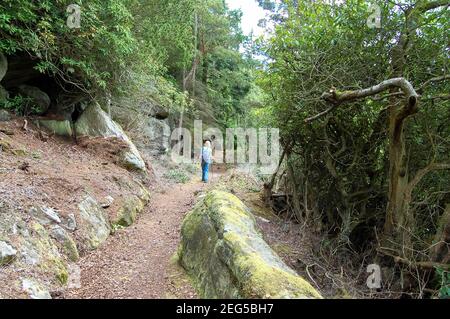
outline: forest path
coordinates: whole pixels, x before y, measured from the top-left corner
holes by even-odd
[[[81,288],[68,290],[62,298],[96,298],[120,299],[133,298],[142,299],[155,298],[197,298],[195,292],[185,274],[173,259],[180,241],[180,229],[184,216],[194,206],[197,193],[205,190],[212,185],[203,183],[197,178],[186,184],[169,185],[158,192],[152,194],[151,203],[139,217],[135,224],[128,228],[119,231],[106,242],[102,247],[82,258],[78,264],[81,268]]]

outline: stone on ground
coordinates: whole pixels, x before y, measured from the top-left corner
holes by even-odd
[[[75,129],[77,137],[85,136],[90,137],[115,137],[124,141],[128,147],[121,155],[122,164],[127,168],[136,170],[145,171],[146,169],[145,163],[136,147],[120,126],[120,125],[113,121],[105,111],[96,103],[89,105],[79,118],[75,124]]]
[[[80,218],[78,226],[81,234],[81,238],[83,242],[87,249],[92,250],[96,249],[101,244],[108,238],[111,232],[111,227],[109,222],[102,208],[94,198],[87,196],[78,206],[80,213]]]

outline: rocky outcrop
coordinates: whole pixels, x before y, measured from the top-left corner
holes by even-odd
[[[73,135],[73,131],[71,122],[68,120],[53,120],[41,119],[37,121],[37,125],[40,127],[44,127],[52,133],[59,136],[72,137]]]
[[[144,124],[142,132],[142,142],[137,145],[148,153],[152,155],[159,155],[167,153],[170,149],[170,145],[171,129],[169,123],[167,119],[161,119],[154,117],[149,117]]]
[[[134,195],[124,199],[122,207],[118,211],[117,217],[113,223],[115,225],[119,225],[125,227],[132,225],[135,221],[137,217],[143,210],[145,206],[145,202],[141,200],[138,196]]]
[[[80,236],[85,247],[90,250],[93,250],[99,247],[109,236],[111,232],[111,226],[103,209],[95,199],[90,196],[86,196],[84,200],[78,205],[80,219],[78,227],[79,228]]]
[[[41,115],[45,113],[46,113],[50,106],[51,102],[50,97],[44,92],[38,88],[33,86],[23,84],[18,87],[18,93],[24,97],[29,98],[31,99],[32,103],[38,107],[38,110],[36,110],[36,114]]]
[[[85,136],[90,137],[102,137],[106,138],[111,137],[115,137],[120,139],[125,142],[128,147],[120,154],[121,164],[127,168],[134,170],[145,171],[146,169],[145,163],[136,147],[120,126],[111,119],[107,113],[103,111],[97,103],[93,103],[83,112],[75,124],[75,129],[77,137]]]
[[[299,276],[283,262],[261,237],[256,228],[256,223],[254,218],[247,207],[234,195],[218,191],[214,191],[207,194],[186,217],[182,227],[182,240],[179,251],[179,262],[193,278],[200,296],[204,298],[321,298],[321,296],[309,283]]]
[[[42,272],[54,278],[59,284],[63,285],[67,282],[68,276],[67,266],[62,255],[59,252],[58,248],[49,235],[48,231],[41,224],[36,221],[31,221],[31,223],[27,225],[27,228],[21,230],[21,236],[19,239],[19,243],[21,259],[19,262],[29,266],[37,267]]]
[[[79,257],[79,253],[75,242],[69,234],[65,229],[58,225],[52,225],[50,228],[50,235],[60,246],[63,251],[70,261],[74,262],[78,261]]]

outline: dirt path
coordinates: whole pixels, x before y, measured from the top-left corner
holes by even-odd
[[[81,267],[81,288],[68,291],[63,297],[70,298],[196,298],[196,295],[185,275],[171,259],[176,252],[180,237],[180,228],[184,216],[193,206],[195,199],[195,194],[205,189],[206,185],[196,179],[189,183],[166,186],[163,190],[153,193],[151,203],[133,226],[119,231],[106,242],[102,247],[83,258],[79,263]]]

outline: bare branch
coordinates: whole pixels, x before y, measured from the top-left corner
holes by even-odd
[[[445,75],[443,76],[435,77],[431,78],[422,84],[418,90],[416,91],[420,94],[422,94],[425,87],[432,83],[437,82],[443,81],[449,79],[450,79],[450,75]]]
[[[424,177],[429,173],[435,170],[443,170],[450,169],[450,163],[436,163],[432,161],[432,162],[422,169],[417,172],[413,179],[409,182],[408,186],[409,190],[411,190],[412,191],[415,187],[422,179]]]
[[[311,122],[329,113],[342,104],[351,102],[372,96],[393,88],[397,88],[401,89],[407,100],[407,107],[398,115],[403,118],[405,115],[413,113],[416,108],[419,95],[417,93],[411,83],[404,78],[395,78],[386,80],[374,86],[367,88],[358,90],[339,92],[333,87],[330,91],[322,94],[321,98],[334,105],[327,110],[304,121],[307,123]]]

